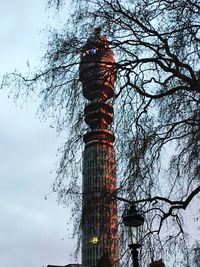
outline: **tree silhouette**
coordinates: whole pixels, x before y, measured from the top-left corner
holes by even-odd
[[[144,211],[146,219],[143,238],[145,256],[142,260],[149,262],[150,257],[169,257],[172,266],[187,266],[188,260],[186,235],[184,225],[184,212],[190,204],[194,206],[199,198],[200,186],[200,73],[199,69],[200,53],[200,4],[198,0],[139,0],[101,0],[73,0],[71,7],[71,15],[63,30],[51,32],[43,67],[32,75],[25,77],[18,73],[11,74],[6,77],[6,82],[14,81],[17,88],[27,94],[34,90],[43,98],[41,107],[48,116],[52,116],[57,124],[58,131],[62,130],[66,131],[66,142],[60,150],[61,157],[56,179],[52,189],[57,192],[59,200],[73,206],[74,216],[80,218],[81,184],[81,154],[83,147],[82,136],[86,129],[86,125],[83,120],[83,112],[85,104],[79,79],[79,72],[80,54],[83,46],[96,27],[101,27],[102,33],[109,37],[111,47],[116,55],[116,63],[111,67],[117,70],[117,85],[113,101],[115,109],[114,130],[116,137],[116,143],[118,178],[118,188],[116,194],[119,200],[119,218],[126,204],[134,202]],[[64,1],[50,0],[49,4],[63,9]],[[79,233],[80,224],[76,223],[74,233]],[[122,226],[121,233],[124,231]]]

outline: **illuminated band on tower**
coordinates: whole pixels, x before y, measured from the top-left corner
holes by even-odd
[[[110,100],[114,94],[114,85],[116,77],[114,53],[109,47],[108,40],[100,34],[100,30],[96,29],[93,35],[89,38],[82,51],[80,67],[80,79],[82,83],[84,97],[88,100],[87,104],[84,110],[85,121],[89,128],[83,139],[85,144],[85,148],[83,154],[83,182],[82,227],[82,264],[88,266],[96,266],[103,262],[109,266],[118,267],[118,247],[117,226],[118,222],[117,217],[117,201],[115,196],[116,184],[116,172],[115,153],[113,145],[115,138],[111,129],[111,125],[113,120],[113,107]]]

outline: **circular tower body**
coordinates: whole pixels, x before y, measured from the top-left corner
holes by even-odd
[[[117,213],[117,203],[115,195],[116,185],[116,174],[115,153],[113,143],[115,139],[111,127],[113,119],[113,109],[112,104],[108,102],[114,96],[114,84],[116,79],[115,62],[114,55],[112,51],[109,47],[107,39],[101,35],[97,30],[88,40],[82,51],[80,67],[80,78],[83,88],[83,95],[89,101],[84,110],[85,120],[89,128],[83,139],[85,144],[85,148],[83,154],[83,188],[82,211],[82,264],[89,266],[109,266],[118,267],[118,262]]]

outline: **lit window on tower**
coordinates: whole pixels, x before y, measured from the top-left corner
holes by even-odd
[[[99,49],[98,47],[95,47],[91,48],[87,50],[83,53],[83,57],[85,57],[87,55],[95,55]]]
[[[93,243],[93,245],[98,244],[99,240],[99,237],[97,236],[92,236],[89,241],[92,245]]]

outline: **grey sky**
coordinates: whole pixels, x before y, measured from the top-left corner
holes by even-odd
[[[70,256],[74,249],[74,242],[69,239],[69,235],[67,231],[69,214],[66,209],[57,206],[55,196],[50,194],[47,201],[43,198],[51,190],[50,186],[54,179],[56,166],[56,151],[60,143],[64,141],[63,137],[57,138],[54,130],[49,127],[49,123],[40,122],[36,115],[37,103],[29,103],[22,105],[20,101],[15,105],[12,99],[8,99],[6,91],[0,91],[0,204],[0,254],[1,266],[8,267],[18,266],[23,267],[41,267],[50,264],[57,264],[64,265],[74,260]],[[26,70],[26,61],[30,61],[31,66],[37,64],[37,60],[44,50],[41,45],[45,38],[41,32],[45,27],[46,23],[51,23],[45,7],[45,0],[8,0],[6,1],[0,0],[0,75],[16,68],[22,72]],[[192,239],[199,239],[200,235],[199,222],[193,219],[198,216],[191,211],[187,223],[191,229]]]
[[[15,105],[12,99],[8,99],[7,92],[0,90],[0,97],[0,204],[0,252],[1,266],[8,267],[14,266],[27,267],[41,267],[50,264],[59,264],[64,265],[70,262],[70,255],[74,248],[72,240],[69,240],[67,229],[67,219],[69,216],[66,209],[57,206],[55,195],[49,195],[47,200],[44,199],[45,195],[51,191],[50,186],[54,179],[56,166],[56,150],[60,143],[64,141],[61,137],[57,138],[54,130],[49,127],[49,123],[40,122],[36,115],[37,103],[28,103],[22,105],[20,101]],[[36,59],[42,54],[41,43],[44,38],[42,33],[40,33],[48,22],[45,10],[45,1],[37,0],[32,1],[22,0],[10,0],[4,1],[0,0],[0,63],[0,75],[15,68],[21,71],[25,71],[27,59],[33,65],[37,63]]]

